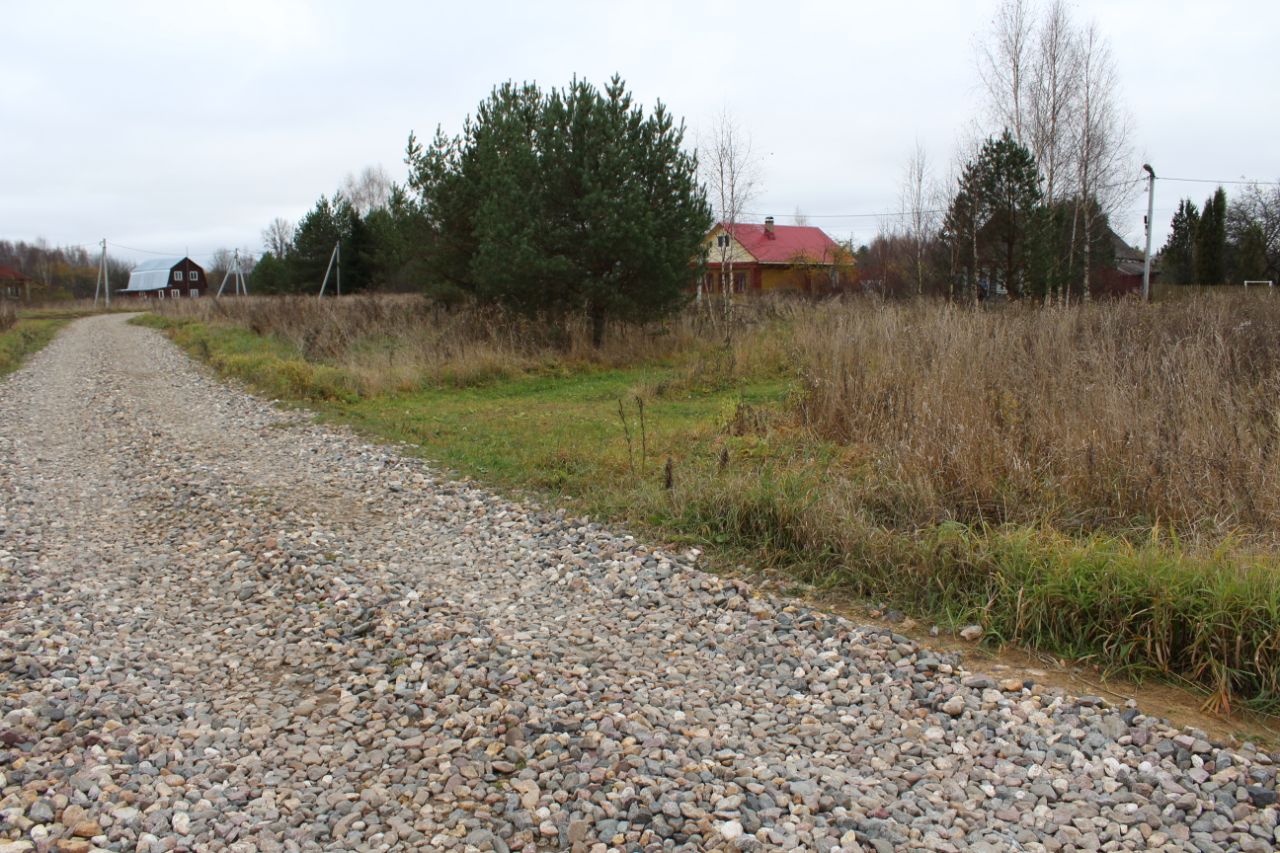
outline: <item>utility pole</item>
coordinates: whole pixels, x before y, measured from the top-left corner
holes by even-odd
[[[95,288],[94,307],[97,307],[100,292],[105,293],[105,304],[108,309],[110,308],[110,292],[109,275],[106,257],[106,241],[104,237],[100,244],[102,249],[100,259],[97,282]]]
[[[228,279],[234,275],[234,293],[238,296],[243,295],[248,296],[247,287],[244,281],[239,259],[239,251],[237,247],[234,253],[233,263],[230,269],[224,274],[224,278],[214,298],[221,297]]]
[[[1156,177],[1152,168],[1149,164],[1144,164],[1142,168],[1148,173],[1148,210],[1146,218],[1146,241],[1143,278],[1142,298],[1144,302],[1150,302],[1151,242],[1152,244],[1153,222],[1154,184]]]
[[[340,241],[334,244],[335,246],[329,261],[319,294],[320,298],[324,295],[331,272],[333,272],[336,264],[337,270],[336,285],[337,291],[337,295],[341,296],[340,283]]]

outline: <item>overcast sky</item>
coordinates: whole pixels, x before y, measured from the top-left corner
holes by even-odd
[[[760,163],[759,194],[751,210],[787,221],[798,208],[834,236],[868,241],[878,228],[878,215],[895,209],[906,158],[918,139],[941,174],[981,113],[974,44],[989,28],[995,0],[979,2],[662,2],[271,2],[26,2],[3,0],[6,40],[0,61],[0,238],[92,245],[105,236],[117,256],[140,261],[143,250],[205,257],[219,246],[261,250],[261,230],[277,215],[294,221],[349,174],[379,163],[397,181],[404,177],[402,154],[409,130],[429,138],[438,124],[452,134],[495,83],[509,79],[559,87],[577,74],[599,84],[617,71],[646,106],[659,99],[686,121],[689,145],[726,109],[750,135]],[[1131,116],[1135,171],[1147,159],[1159,175],[1214,179],[1280,179],[1280,4],[1270,0],[1083,0],[1073,7],[1078,21],[1096,20],[1116,54],[1123,100]],[[1203,200],[1212,185],[1157,182],[1157,243],[1180,195]],[[1137,244],[1146,200],[1136,196],[1116,217],[1116,229]]]

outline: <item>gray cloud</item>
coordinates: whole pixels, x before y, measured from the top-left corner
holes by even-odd
[[[757,212],[788,216],[799,207],[835,236],[872,237],[876,218],[821,218],[825,215],[892,211],[907,154],[918,138],[941,175],[979,113],[973,43],[984,30],[995,3],[655,2],[606,4],[580,2],[437,4],[406,2],[57,3],[13,5],[5,11],[10,37],[0,59],[0,237],[92,244],[103,236],[120,245],[203,254],[222,246],[260,247],[260,231],[275,215],[295,219],[351,172],[380,163],[397,179],[409,130],[428,138],[438,124],[452,133],[495,83],[511,78],[561,86],[576,73],[598,83],[619,71],[646,105],[660,98],[688,124],[691,142],[724,107],[750,132],[762,166]],[[1096,18],[1115,49],[1138,157],[1148,157],[1162,176],[1280,178],[1274,143],[1280,124],[1275,98],[1280,7],[1254,2],[1090,2],[1075,9],[1080,19]],[[1212,187],[1161,183],[1156,222],[1165,222],[1181,194],[1201,199]],[[1145,205],[1137,199],[1117,216],[1117,229],[1136,241]]]

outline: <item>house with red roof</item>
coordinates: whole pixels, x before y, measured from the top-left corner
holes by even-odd
[[[30,300],[30,294],[33,281],[18,270],[8,266],[0,265],[0,298],[21,299]]]
[[[706,237],[707,261],[703,288],[706,293],[720,293],[726,288],[726,276],[735,294],[770,293],[794,293],[816,295],[843,291],[854,281],[852,256],[818,227],[776,225],[772,216],[762,224],[734,223],[718,223]]]

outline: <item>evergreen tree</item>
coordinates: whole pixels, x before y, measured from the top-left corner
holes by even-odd
[[[372,246],[370,261],[370,285],[395,291],[425,290],[438,298],[444,295],[440,288],[433,288],[423,263],[428,241],[425,218],[418,204],[411,200],[402,187],[393,184],[386,205],[372,208],[363,218]]]
[[[332,199],[322,195],[315,205],[298,223],[290,252],[285,259],[288,272],[288,290],[294,292],[318,291],[328,269],[335,245],[340,244],[340,271],[342,292],[347,293],[366,289],[374,283],[375,236],[354,206],[340,193],[335,193]],[[330,273],[330,290],[336,293],[337,283],[334,273]]]
[[[1197,229],[1196,236],[1195,270],[1197,283],[1207,285],[1217,285],[1226,282],[1226,258],[1227,252],[1226,223],[1227,205],[1225,190],[1220,186],[1212,196],[1206,200]]]
[[[952,298],[966,298],[976,301],[978,297],[978,231],[980,227],[981,215],[976,202],[974,181],[975,173],[969,163],[960,177],[957,191],[950,204],[943,223],[940,239],[947,248],[950,261],[952,281],[948,294]],[[859,251],[857,260],[859,269],[864,267],[864,246]]]
[[[287,261],[268,251],[263,254],[254,267],[248,281],[252,293],[265,295],[291,292],[293,288]]]
[[[1196,238],[1200,221],[1200,213],[1191,199],[1182,199],[1171,221],[1171,233],[1161,253],[1163,279],[1174,284],[1190,284],[1195,280],[1196,274],[1195,260]]]
[[[322,281],[335,245],[342,235],[341,221],[343,217],[339,209],[341,197],[336,195],[334,202],[322,195],[312,209],[299,220],[294,237],[292,250],[287,258],[289,277],[289,291],[318,291]]]
[[[455,140],[438,133],[432,145],[425,149],[411,137],[408,152],[411,186],[423,211],[429,235],[428,268],[442,279],[482,300],[499,302],[523,313],[557,319],[576,313],[589,316],[597,346],[610,319],[637,322],[667,315],[681,304],[712,215],[696,179],[696,160],[681,149],[683,133],[660,102],[649,116],[633,102],[622,81],[615,76],[603,92],[581,80],[544,95],[536,86],[507,83],[495,89]]]
[[[1046,268],[1044,254],[1051,220],[1044,210],[1038,170],[1033,155],[1006,130],[1000,137],[986,140],[976,159],[965,166],[944,226],[944,237],[956,243],[957,257],[963,258],[962,268],[967,270],[970,287],[977,281],[1003,285],[1012,299],[1020,298],[1028,287],[1033,269],[1043,275]],[[1044,282],[1042,278],[1033,289],[1043,292]]]
[[[343,293],[356,292],[368,289],[374,285],[373,276],[375,254],[376,250],[373,233],[355,206],[343,197],[338,209],[339,239],[341,243],[340,255]]]

